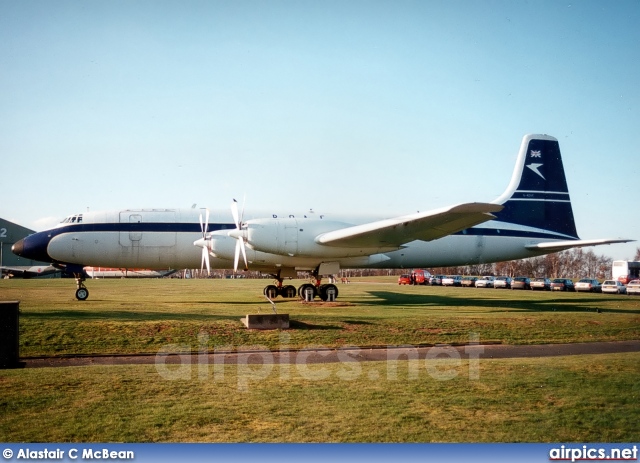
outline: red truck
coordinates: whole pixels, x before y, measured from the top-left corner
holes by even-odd
[[[407,284],[408,285],[427,285],[430,283],[431,273],[425,270],[415,270],[408,274],[404,274],[399,277],[398,282],[399,285]]]

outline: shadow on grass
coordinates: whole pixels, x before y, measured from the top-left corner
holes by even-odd
[[[593,312],[635,314],[640,314],[640,309],[630,308],[626,309],[622,308],[618,309],[602,306],[602,302],[614,300],[606,296],[596,295],[592,298],[579,297],[568,299],[551,299],[547,298],[531,299],[524,299],[506,298],[496,299],[471,297],[462,294],[458,297],[429,294],[411,294],[380,291],[372,291],[367,293],[374,296],[376,300],[368,299],[358,304],[373,306],[411,306],[415,307],[424,306],[449,307],[473,307],[491,309],[496,312],[515,311],[536,311]]]
[[[342,323],[349,325],[374,325],[374,323],[369,322],[361,320],[342,320]]]
[[[323,325],[317,325],[309,323],[294,320],[290,320],[290,329],[309,330],[339,330],[343,328],[341,326]]]
[[[237,322],[240,315],[236,314],[224,315],[197,314],[183,313],[151,312],[141,312],[117,310],[101,311],[60,310],[59,310],[53,310],[44,312],[21,312],[19,317],[27,319],[54,319],[63,320],[63,319],[80,321],[87,320],[103,320],[126,321],[156,321],[173,320],[214,321],[227,320]]]

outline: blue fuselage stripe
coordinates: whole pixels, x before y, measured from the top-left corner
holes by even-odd
[[[71,224],[30,235],[23,239],[23,255],[35,260],[46,262],[52,261],[47,252],[50,241],[57,236],[69,233],[105,232],[122,233],[185,233],[202,234],[200,223],[153,222],[143,223],[118,223],[91,223]],[[207,232],[212,232],[220,230],[224,230],[235,229],[235,224],[227,223],[210,223],[207,228]]]
[[[84,232],[176,232],[201,233],[201,227],[199,223],[193,223],[141,222],[139,223],[120,222],[116,223],[93,223],[73,224],[48,231],[54,235],[58,235],[63,233]],[[227,230],[236,229],[235,224],[229,223],[209,223],[206,232],[211,232],[221,230]]]
[[[148,232],[165,233],[169,232],[178,233],[201,233],[200,223],[173,223],[151,222],[149,223],[97,223],[75,224],[51,230],[46,233],[52,237],[65,233],[100,232]],[[560,239],[559,235],[541,231],[534,231],[514,230],[494,228],[485,228],[477,225],[477,227],[469,228],[456,233],[453,235],[518,237],[525,238]],[[230,230],[235,229],[235,224],[229,223],[208,223],[207,232],[212,232],[220,230]]]

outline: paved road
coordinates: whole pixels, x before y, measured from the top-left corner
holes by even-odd
[[[574,355],[623,353],[628,352],[640,352],[640,340],[629,341],[534,345],[504,345],[500,344],[451,346],[445,345],[410,347],[392,347],[360,348],[354,347],[338,349],[310,349],[279,351],[274,351],[239,349],[233,352],[205,352],[197,354],[156,354],[87,356],[32,358],[20,359],[26,363],[26,368],[106,365],[155,364],[208,364],[223,363],[228,364],[241,363],[245,364],[288,363],[319,363],[400,360],[408,358],[443,357],[467,359],[472,358],[488,359],[511,358],[533,358]]]

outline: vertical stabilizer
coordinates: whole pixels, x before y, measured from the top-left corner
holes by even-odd
[[[504,194],[492,202],[504,205],[504,209],[496,214],[498,221],[516,225],[524,228],[533,235],[546,235],[550,238],[578,239],[569,193],[559,147],[558,139],[545,135],[526,135],[523,139],[511,181]]]

